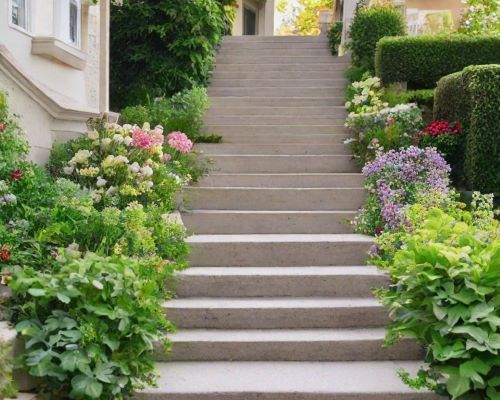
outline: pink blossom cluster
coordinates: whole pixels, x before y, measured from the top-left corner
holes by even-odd
[[[149,149],[153,147],[160,146],[164,143],[164,137],[162,133],[156,129],[150,133],[146,132],[139,128],[134,128],[132,135],[132,143],[134,147],[145,149]]]
[[[186,153],[190,152],[193,146],[193,142],[182,132],[172,132],[167,135],[167,140],[170,147],[182,153]]]

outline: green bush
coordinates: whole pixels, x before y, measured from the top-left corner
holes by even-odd
[[[10,345],[0,339],[0,360],[3,360],[0,364],[0,398],[14,397],[17,393],[14,385],[12,376],[13,372],[13,368],[12,349]]]
[[[500,185],[500,131],[498,121],[498,111],[500,107],[500,65],[469,66],[461,72],[444,77],[439,81],[435,96],[434,113],[435,119],[444,119],[448,121],[460,121],[466,136],[466,142],[464,158],[464,167],[466,183],[469,188],[486,192],[498,192]]]
[[[385,103],[386,101],[391,108],[399,104],[411,103],[415,103],[421,106],[428,107],[432,109],[434,100],[435,89],[404,90],[400,88],[398,84],[393,84],[386,87],[381,98]]]
[[[386,260],[374,259],[375,264],[389,272],[393,284],[391,288],[375,291],[383,304],[388,307],[393,321],[389,326],[386,340],[389,345],[402,337],[414,337],[427,348],[426,365],[419,373],[417,379],[411,379],[407,373],[402,373],[404,380],[415,388],[427,387],[432,390],[449,393],[452,399],[480,399],[497,400],[500,395],[500,360],[498,354],[500,347],[500,230],[491,210],[492,200],[491,195],[486,208],[477,208],[471,213],[455,209],[448,213],[438,208],[425,209],[419,204],[411,207],[409,213],[413,228],[401,236],[385,233],[376,240],[382,247],[391,248],[386,244],[392,241],[396,249]]]
[[[214,50],[221,40],[227,29],[227,25],[225,1],[215,0],[169,0],[147,1],[124,0],[122,5],[112,5],[111,16],[111,68],[110,72],[111,88],[111,103],[113,108],[118,109],[126,106],[146,103],[147,97],[168,96],[197,84],[204,85],[209,78],[214,58]]]
[[[341,43],[343,27],[343,22],[341,21],[337,21],[331,26],[328,32],[329,45],[332,53],[333,55],[337,55],[338,53],[338,49]]]
[[[355,66],[362,67],[374,73],[374,56],[377,43],[380,39],[386,36],[401,36],[405,34],[406,29],[404,18],[400,11],[394,7],[382,6],[373,6],[371,7],[359,7],[356,12],[350,30],[350,39],[349,47],[352,51],[352,61]]]
[[[204,116],[208,106],[208,96],[205,88],[196,87],[182,91],[169,98],[160,98],[150,102],[146,105],[132,106],[126,107],[121,112],[122,123],[142,125],[147,122],[153,126],[162,125],[166,132],[179,131],[183,132],[192,139],[199,137],[203,126]]]
[[[408,82],[409,86],[424,87],[434,87],[439,79],[447,75],[461,70],[470,65],[500,63],[500,37],[484,36],[472,37],[464,35],[451,35],[449,36],[428,36],[383,38],[378,42],[375,58],[376,75],[380,77],[384,84],[395,82]]]

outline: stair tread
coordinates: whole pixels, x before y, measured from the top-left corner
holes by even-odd
[[[289,214],[293,215],[298,214],[336,214],[349,215],[358,212],[355,210],[348,211],[343,210],[337,211],[333,211],[327,210],[323,211],[319,210],[304,211],[282,210],[273,211],[271,210],[223,210],[201,209],[194,209],[192,210],[186,211],[183,213],[192,214],[257,214],[261,215],[274,214]]]
[[[299,242],[307,243],[314,242],[334,242],[338,243],[349,242],[358,242],[371,243],[375,240],[369,236],[358,234],[234,234],[222,235],[214,234],[212,235],[193,235],[187,239],[188,243],[229,243],[233,242],[244,243],[279,243],[284,242],[288,243]]]
[[[362,394],[388,393],[393,394],[412,394],[413,390],[402,383],[396,372],[402,368],[414,374],[423,363],[411,361],[370,361],[368,362],[178,362],[158,363],[157,368],[161,375],[158,388],[148,388],[143,392],[148,393],[196,394],[193,398],[202,398],[204,393],[215,394],[211,399],[222,398],[223,394],[238,393],[249,396],[254,393],[250,399],[257,399],[258,393],[282,393],[294,396],[300,393],[325,394],[321,399],[327,399],[329,394],[343,394],[347,393]],[[410,399],[414,400],[421,399],[421,393]],[[194,397],[199,393],[201,397]],[[377,397],[378,400],[384,397]]]
[[[239,267],[235,266],[221,267],[200,267],[192,266],[185,270],[178,272],[178,275],[185,276],[231,276],[236,275],[244,277],[245,276],[336,276],[385,276],[384,272],[380,271],[374,266],[312,266],[290,267]]]
[[[378,307],[383,307],[376,298],[361,298],[352,297],[346,298],[324,297],[262,297],[231,298],[229,297],[222,298],[208,297],[191,297],[189,298],[172,299],[163,305],[167,308],[210,308],[243,309],[273,309],[278,308],[287,309],[291,308],[296,309],[333,308]]]

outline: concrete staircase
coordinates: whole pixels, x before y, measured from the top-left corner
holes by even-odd
[[[386,277],[375,268],[363,265],[372,238],[354,234],[345,223],[364,202],[363,179],[342,141],[348,135],[343,125],[346,114],[341,105],[345,83],[342,72],[348,65],[347,59],[331,57],[325,37],[231,37],[225,39],[217,58],[217,65],[209,92],[212,106],[206,117],[206,130],[223,135],[224,143],[199,145],[198,149],[215,160],[215,170],[197,186],[186,189],[184,222],[195,235],[190,238],[192,267],[180,273],[176,299],[164,304],[167,315],[180,329],[172,335],[173,351],[168,355],[158,352],[161,380],[159,388],[143,391],[137,398],[176,400],[409,400],[435,399],[431,393],[414,393],[399,381],[396,372],[400,367],[415,372],[423,355],[416,343],[406,341],[387,349],[383,348],[384,326],[388,321],[385,309],[372,297],[371,288],[386,285]]]

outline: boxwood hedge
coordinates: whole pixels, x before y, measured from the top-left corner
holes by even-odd
[[[405,82],[414,87],[434,87],[440,78],[454,72],[460,71],[470,65],[475,65],[500,63],[500,37],[480,36],[475,37],[455,34],[446,36],[389,37],[383,38],[377,43],[375,58],[376,75],[380,77],[384,83]]]
[[[434,100],[434,119],[458,120],[462,123],[464,132],[467,136],[464,158],[464,172],[467,185],[470,189],[479,190],[485,192],[500,192],[500,126],[498,122],[498,115],[500,108],[500,64],[469,66],[462,71],[444,77],[439,81]]]

